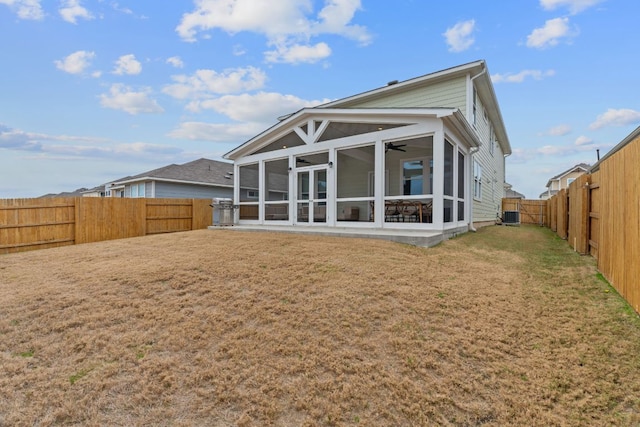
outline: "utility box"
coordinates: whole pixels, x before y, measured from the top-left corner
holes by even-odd
[[[519,225],[520,223],[520,212],[518,211],[504,211],[503,214],[503,224],[508,225]]]
[[[213,226],[233,226],[234,224],[235,211],[236,207],[233,203],[232,199],[222,198],[214,198],[211,205],[213,209]]]

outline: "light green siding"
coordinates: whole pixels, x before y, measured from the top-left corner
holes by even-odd
[[[466,113],[466,77],[461,77],[456,79],[431,84],[427,86],[397,93],[389,94],[373,99],[360,102],[356,99],[344,105],[338,105],[338,107],[355,108],[420,108],[437,107],[458,108],[461,112]]]
[[[481,164],[483,170],[482,183],[482,201],[474,200],[473,211],[473,221],[477,222],[494,221],[501,210],[501,202],[504,195],[504,183],[505,179],[504,160],[504,154],[499,144],[494,144],[493,154],[490,148],[491,142],[491,130],[492,124],[485,111],[486,108],[478,97],[477,104],[477,118],[474,127],[477,130],[482,142],[480,149],[473,155],[473,159],[477,161]]]

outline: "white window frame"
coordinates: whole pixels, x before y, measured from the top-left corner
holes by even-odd
[[[406,158],[400,159],[399,164],[399,172],[400,178],[398,195],[403,196],[433,196],[433,188],[429,188],[430,193],[426,193],[425,190],[430,184],[433,185],[433,183],[429,181],[430,176],[429,172],[431,158],[433,157],[425,156],[421,157],[413,158]],[[404,162],[412,162],[414,161],[422,161],[422,181],[423,193],[420,195],[404,195]],[[385,177],[388,183],[388,171],[387,172]],[[388,193],[386,191],[385,195]]]
[[[259,190],[247,190],[247,198],[250,199],[256,199],[256,201],[259,197]]]
[[[473,167],[474,181],[473,196],[474,200],[482,201],[482,165],[476,160],[474,160]]]
[[[492,125],[490,125],[490,130],[489,147],[489,151],[492,156],[494,155],[495,149],[495,136],[494,129]]]

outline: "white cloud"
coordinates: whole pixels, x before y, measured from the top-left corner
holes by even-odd
[[[508,74],[494,74],[490,77],[493,83],[499,83],[503,82],[510,83],[522,83],[527,77],[531,77],[535,80],[541,80],[546,77],[555,76],[555,70],[549,70],[545,71],[537,70],[524,70],[516,74],[506,73]]]
[[[179,56],[174,56],[167,59],[166,62],[167,63],[175,67],[176,68],[182,68],[184,67],[184,63]]]
[[[225,115],[233,120],[240,121],[261,122],[265,127],[274,122],[276,118],[299,110],[305,107],[312,107],[329,101],[328,99],[318,100],[305,100],[292,95],[286,95],[275,93],[260,92],[254,95],[247,94],[235,95],[228,95],[216,99],[204,100],[191,105],[193,110],[210,109]]]
[[[475,20],[467,20],[469,21],[458,22],[452,27],[448,28],[443,34],[449,47],[449,51],[454,52],[461,52],[469,48],[475,41],[472,35],[475,28]]]
[[[42,9],[40,0],[0,0],[0,4],[4,4],[8,6],[13,10],[15,10],[17,14],[20,19],[33,20],[40,20],[44,18],[44,12]]]
[[[593,141],[592,139],[585,136],[580,136],[575,140],[574,144],[577,146],[593,145]]]
[[[555,18],[546,21],[544,27],[535,29],[531,34],[527,36],[526,46],[541,49],[557,45],[560,39],[572,37],[577,35],[577,31],[571,31],[569,27],[569,19],[565,17],[563,18]]]
[[[160,113],[164,112],[163,108],[159,106],[157,102],[149,97],[151,93],[151,89],[145,89],[141,91],[135,91],[130,88],[120,84],[115,84],[111,86],[109,94],[104,94],[100,95],[100,102],[103,107],[124,111],[130,114],[134,115],[142,113]]]
[[[306,100],[290,95],[275,93],[260,92],[254,95],[247,94],[223,96],[219,98],[200,101],[195,101],[190,104],[190,109],[194,111],[209,109],[226,116],[235,121],[231,123],[217,123],[187,122],[183,123],[168,135],[173,138],[196,140],[202,140],[218,142],[231,142],[240,143],[258,134],[275,122],[277,117],[297,111],[305,107],[310,107],[328,102],[328,99],[318,100]]]
[[[293,64],[302,63],[314,63],[331,56],[331,49],[326,43],[322,42],[313,46],[303,45],[279,46],[274,50],[265,52],[265,58],[267,62],[278,63],[289,63]]]
[[[82,18],[88,20],[90,20],[94,18],[92,14],[85,8],[80,4],[80,0],[64,0],[59,11],[60,14],[63,19],[64,20],[70,23],[76,24],[78,18]]]
[[[567,7],[572,14],[576,14],[589,8],[597,4],[602,2],[604,0],[540,0],[541,6],[546,10],[554,10],[560,7]]]
[[[65,160],[74,159],[85,159],[90,158],[94,159],[143,160],[148,160],[152,158],[156,161],[175,161],[177,155],[186,158],[184,149],[173,146],[140,142],[122,143],[116,143],[105,138],[83,137],[26,132],[18,129],[13,129],[0,125],[0,148],[20,152],[26,152],[31,158]]]
[[[163,92],[175,98],[182,99],[195,99],[208,98],[215,94],[227,94],[260,89],[264,86],[267,77],[263,70],[253,67],[227,69],[220,73],[213,70],[204,69],[198,70],[191,76],[185,75],[172,76],[172,80],[176,83],[164,87]]]
[[[78,51],[69,55],[62,60],[58,60],[54,61],[57,68],[65,72],[72,74],[81,74],[91,65],[90,61],[96,56],[94,52],[82,51]]]
[[[121,56],[117,61],[113,73],[119,75],[125,75],[123,74],[131,75],[135,75],[140,74],[142,70],[142,66],[140,62],[135,59],[135,55],[131,54]]]
[[[313,2],[306,0],[281,0],[270,2],[259,0],[195,0],[196,7],[194,11],[183,15],[176,31],[183,40],[191,42],[195,41],[200,33],[215,29],[219,29],[232,34],[244,31],[248,31],[264,35],[269,46],[276,46],[285,53],[295,46],[310,46],[309,42],[311,38],[326,34],[335,34],[354,40],[365,46],[371,41],[371,36],[365,27],[351,23],[356,12],[361,9],[361,0],[325,0],[324,6],[314,18]],[[283,62],[288,58],[301,62],[299,53],[290,55],[277,55],[278,62]],[[322,54],[330,53],[330,50],[324,49]]]
[[[598,116],[594,122],[589,125],[589,129],[594,130],[609,126],[619,126],[634,125],[640,123],[640,112],[630,109],[608,109],[606,112]]]
[[[547,131],[547,135],[554,136],[564,136],[570,133],[572,129],[571,128],[570,126],[565,124],[561,124],[551,128]]]

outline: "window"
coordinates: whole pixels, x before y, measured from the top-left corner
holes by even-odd
[[[490,126],[490,134],[489,147],[489,151],[492,156],[494,155],[495,147],[495,136],[493,126]]]
[[[573,182],[575,181],[575,178],[567,178],[567,187]]]
[[[240,192],[240,202],[256,202],[259,197],[259,165],[257,164],[244,165],[239,167],[239,178],[241,191]]]
[[[445,196],[454,196],[454,150],[453,146],[449,141],[445,140],[444,149],[444,185],[443,192]]]
[[[457,216],[458,221],[464,221],[465,217],[465,200],[464,202],[465,194],[465,155],[459,151],[458,154],[458,191],[457,198],[458,196],[457,211],[458,215]]]
[[[423,194],[423,160],[411,160],[409,161],[403,161],[403,195],[418,195]]]
[[[474,199],[481,200],[482,198],[482,168],[480,164],[476,161],[474,161]]]
[[[145,196],[145,184],[143,183],[139,184],[138,185],[138,197],[144,198]]]

